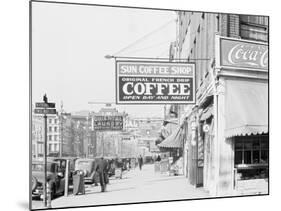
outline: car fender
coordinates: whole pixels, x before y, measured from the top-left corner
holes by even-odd
[[[38,179],[37,181],[36,177],[32,176],[32,190],[33,192],[36,188],[38,184]]]

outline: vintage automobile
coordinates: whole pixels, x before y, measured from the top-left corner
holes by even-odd
[[[54,198],[56,195],[65,193],[64,192],[65,184],[65,180],[63,172],[59,169],[59,166],[57,162],[48,161],[47,164],[47,181],[50,187],[51,191],[51,198]],[[38,197],[42,199],[43,197],[43,186],[45,178],[44,177],[44,165],[43,161],[32,161],[32,197]]]
[[[49,158],[47,159],[58,163],[59,167],[59,168],[63,173],[64,175],[65,173],[66,167],[66,163],[68,159],[69,161],[69,184],[72,185],[73,183],[73,174],[75,170],[75,161],[78,159],[74,157],[51,157],[53,158]]]
[[[84,158],[80,158],[75,161],[75,171],[79,171],[77,170],[83,171],[84,175],[84,182],[87,183],[93,184],[93,183],[97,184],[98,180],[98,176],[95,171],[95,159]]]

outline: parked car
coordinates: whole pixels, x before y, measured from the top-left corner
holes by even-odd
[[[47,182],[48,182],[51,189],[51,198],[54,198],[56,195],[65,193],[64,192],[65,184],[65,180],[63,172],[59,168],[59,166],[57,162],[53,162],[49,161],[47,163]],[[38,197],[42,199],[43,197],[43,186],[45,178],[44,177],[44,162],[42,161],[33,161],[32,164],[32,197]]]
[[[48,158],[48,159],[58,163],[60,171],[61,170],[65,175],[66,165],[67,160],[69,160],[69,184],[72,185],[73,183],[73,173],[75,170],[75,161],[78,159],[74,157],[55,157],[51,158]]]
[[[75,171],[79,170],[84,172],[84,182],[87,183],[93,184],[98,182],[98,176],[95,171],[95,161],[94,159],[84,158],[80,158],[75,161]]]

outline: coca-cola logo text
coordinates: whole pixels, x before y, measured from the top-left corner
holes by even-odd
[[[222,61],[222,65],[228,65],[239,67],[253,68],[262,69],[268,69],[268,49],[267,45],[261,45],[248,43],[244,43],[232,41],[226,41],[224,47],[222,42],[222,46],[225,51],[222,51],[222,55],[223,59]]]

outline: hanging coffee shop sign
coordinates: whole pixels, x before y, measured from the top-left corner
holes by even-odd
[[[116,61],[116,103],[119,104],[195,104],[195,64],[191,63],[160,62],[145,61]]]

